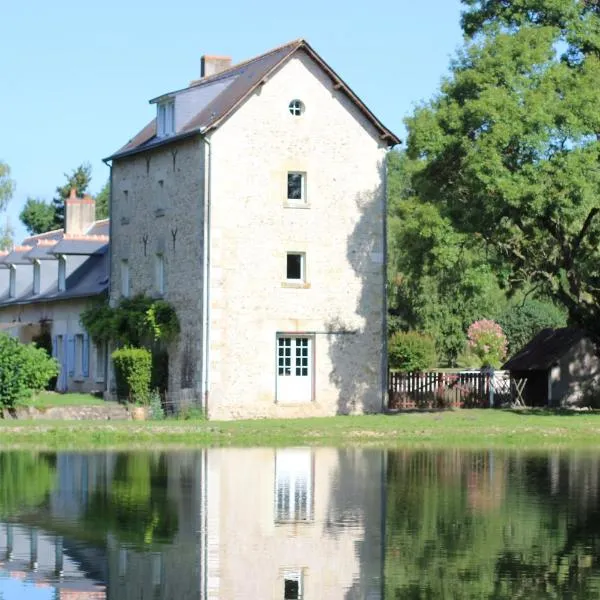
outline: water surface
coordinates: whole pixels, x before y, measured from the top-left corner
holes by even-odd
[[[257,449],[211,449],[193,452],[0,453],[0,600],[25,599],[195,600],[222,599],[385,600],[428,598],[600,598],[600,551],[599,484],[600,454],[428,451],[307,448]]]

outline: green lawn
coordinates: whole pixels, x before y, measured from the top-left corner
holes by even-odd
[[[104,403],[104,400],[90,394],[81,394],[75,393],[61,394],[54,392],[42,392],[22,405],[38,408],[47,408],[57,406],[79,406],[100,405]]]
[[[600,413],[558,413],[535,411],[478,410],[474,409],[432,413],[416,413],[387,415],[280,420],[247,420],[230,422],[196,421],[60,421],[0,421],[0,448],[18,447],[60,449],[167,447],[237,446],[330,445],[340,446],[356,444],[393,447],[458,447],[481,448],[499,447],[533,449],[560,447],[579,447],[600,448]]]

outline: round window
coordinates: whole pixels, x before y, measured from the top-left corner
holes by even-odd
[[[289,112],[294,116],[299,116],[303,114],[305,109],[304,103],[301,100],[295,99],[289,103]]]

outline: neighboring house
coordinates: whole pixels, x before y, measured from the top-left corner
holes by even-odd
[[[524,388],[523,399],[528,406],[551,406],[588,405],[594,402],[600,390],[600,362],[594,345],[581,330],[567,327],[559,329],[545,329],[538,334],[503,366],[517,381],[525,379],[526,383]]]
[[[61,365],[56,387],[57,391],[105,391],[106,345],[94,345],[80,323],[80,314],[88,305],[91,299],[107,292],[109,280],[108,238],[109,220],[95,221],[95,203],[91,197],[77,198],[73,192],[65,204],[66,228],[25,238],[21,245],[0,255],[0,329],[27,343],[32,341],[43,333],[49,334],[52,344],[52,352]]]
[[[203,56],[200,79],[185,88],[155,98],[157,117],[109,159],[111,163],[111,302],[140,293],[164,298],[177,309],[182,335],[169,351],[169,395],[176,401],[191,400],[202,404],[211,418],[324,415],[382,411],[386,396],[386,229],[385,161],[388,149],[399,142],[308,43],[300,39],[233,67],[229,58]]]

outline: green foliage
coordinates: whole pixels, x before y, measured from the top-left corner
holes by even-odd
[[[105,219],[109,217],[110,191],[110,178],[105,184],[102,189],[98,194],[95,199],[95,215],[97,220]]]
[[[11,250],[14,245],[14,228],[10,225],[10,220],[7,216],[4,227],[0,229],[0,250]]]
[[[513,355],[526,345],[533,337],[545,328],[558,328],[567,326],[566,311],[548,300],[528,299],[521,302],[511,304],[499,317],[498,321],[507,337],[509,349],[509,355]]]
[[[26,228],[29,234],[34,235],[53,230],[56,218],[54,206],[40,199],[28,198],[24,207],[19,216],[19,218]]]
[[[441,209],[432,203],[424,203],[416,196],[412,186],[413,172],[418,165],[403,153],[391,152],[388,156],[389,232],[389,301],[392,329],[410,329],[426,332],[434,338],[441,363],[454,365],[466,342],[466,330],[469,324],[480,318],[493,318],[503,310],[507,301],[500,284],[504,272],[481,238],[462,234],[455,229],[450,219],[444,216]]]
[[[118,398],[145,405],[148,401],[150,392],[151,375],[152,365],[151,353],[145,348],[124,347],[116,350],[112,353],[112,358],[114,366]]]
[[[597,83],[600,79],[600,14],[597,2],[575,2],[568,0],[524,0],[517,2],[494,2],[486,0],[464,0],[463,26],[468,38],[441,89],[430,102],[419,107],[407,121],[408,133],[407,153],[411,163],[411,185],[420,201],[435,207],[456,231],[470,239],[486,240],[493,258],[507,270],[507,281],[513,289],[532,285],[567,308],[570,321],[590,331],[595,340],[600,340],[600,280],[597,267],[600,261],[600,132],[600,104],[597,100]]]
[[[162,405],[162,400],[158,389],[154,389],[150,394],[149,403],[149,418],[152,420],[161,420],[165,419],[165,412]]]
[[[14,181],[10,177],[10,166],[0,160],[0,212],[6,209],[9,202],[13,195],[15,188]]]
[[[80,319],[82,325],[95,340],[135,346],[150,346],[156,342],[170,342],[179,334],[180,326],[176,311],[170,304],[163,300],[155,300],[143,295],[137,295],[131,298],[122,298],[117,307],[111,307],[106,296],[93,302],[87,309],[82,312]]]
[[[56,478],[55,468],[50,458],[46,455],[28,452],[11,452],[0,452],[0,472],[2,476],[2,484],[0,488],[0,518],[10,518],[15,517],[20,513],[39,506],[45,501],[54,486]]]
[[[51,378],[58,374],[58,363],[46,353],[44,349],[38,348],[31,344],[21,344],[16,338],[0,332],[0,408],[13,408],[17,402],[29,399],[35,391],[40,391],[45,388]]]
[[[206,416],[203,410],[200,406],[193,404],[187,404],[179,408],[177,415],[178,420],[206,420]]]
[[[54,221],[51,229],[60,228],[64,227],[64,211],[65,201],[70,195],[72,189],[75,188],[77,197],[83,197],[87,191],[91,181],[91,165],[88,163],[83,163],[76,168],[69,174],[65,173],[66,182],[61,186],[57,186],[56,190],[56,194],[52,201],[52,205],[54,209]]]
[[[389,347],[389,362],[391,368],[406,372],[419,371],[424,371],[437,365],[437,357],[434,339],[429,336],[418,332],[410,331],[408,332],[397,332],[392,335],[388,345]]]

